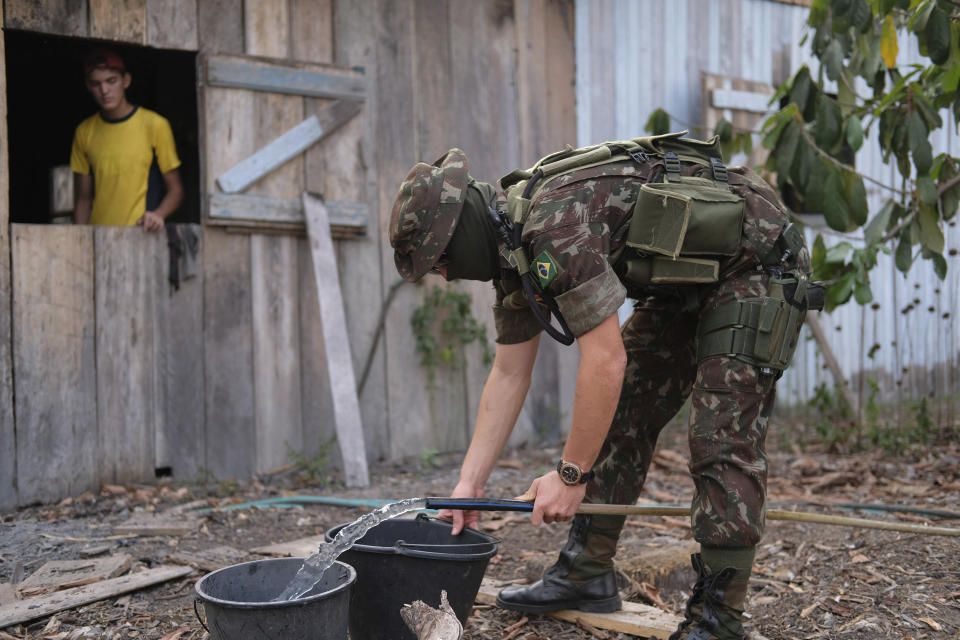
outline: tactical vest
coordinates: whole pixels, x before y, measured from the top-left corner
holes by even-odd
[[[522,230],[537,199],[560,182],[569,182],[579,172],[588,172],[616,162],[632,163],[642,184],[629,221],[620,232],[627,234],[621,249],[608,257],[612,266],[629,291],[650,287],[696,285],[718,282],[721,262],[744,251],[753,252],[753,260],[771,273],[768,297],[733,302],[701,318],[698,354],[700,359],[715,355],[730,355],[767,369],[782,371],[791,359],[805,310],[823,305],[814,299],[808,282],[807,267],[798,261],[804,246],[803,232],[788,221],[770,187],[748,170],[725,168],[716,136],[707,142],[685,138],[686,131],[659,136],[645,137],[575,149],[571,148],[546,156],[530,169],[513,171],[499,182],[506,195],[507,213],[503,220],[506,259],[519,274],[527,298],[541,303],[529,305],[548,334],[567,345],[574,340],[554,302],[530,274],[531,262],[521,242]],[[751,225],[751,233],[744,238],[744,218],[763,207],[776,211],[775,224]],[[540,304],[558,319],[562,332],[552,327]]]

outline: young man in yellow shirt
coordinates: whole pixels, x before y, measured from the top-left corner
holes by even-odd
[[[133,79],[119,56],[111,51],[98,51],[89,55],[84,61],[85,83],[99,109],[98,113],[83,121],[76,129],[71,155],[71,168],[75,175],[74,222],[80,224],[126,226],[139,225],[149,232],[160,232],[164,227],[164,220],[179,207],[183,199],[183,188],[178,169],[180,164],[169,122],[157,113],[130,103],[125,94]],[[161,187],[165,187],[165,195],[161,198]]]

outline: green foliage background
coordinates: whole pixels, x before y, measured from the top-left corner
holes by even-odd
[[[793,211],[822,212],[830,228],[844,233],[863,229],[863,246],[842,242],[828,249],[819,234],[812,248],[814,278],[828,282],[827,310],[852,300],[864,305],[874,301],[869,278],[880,252],[893,253],[896,267],[906,274],[920,258],[930,261],[939,278],[945,278],[947,267],[943,228],[956,214],[960,200],[960,160],[946,153],[934,156],[929,136],[945,126],[957,127],[960,122],[960,2],[953,0],[814,0],[807,23],[810,31],[803,38],[821,64],[816,72],[804,65],[775,95],[772,103],[786,105],[763,124],[763,145],[770,150],[766,168],[776,174],[777,186]],[[855,171],[852,156],[867,143],[877,144],[886,162],[895,162],[901,179],[899,184],[882,184]],[[749,132],[736,132],[729,122],[721,121],[716,130],[726,153],[751,151],[752,140]],[[889,194],[877,211],[869,211],[865,181],[872,182]],[[647,124],[647,129],[660,134],[670,128],[669,115],[658,109]],[[906,65],[900,52],[914,39],[924,63]],[[940,115],[945,109],[949,116],[946,123]]]

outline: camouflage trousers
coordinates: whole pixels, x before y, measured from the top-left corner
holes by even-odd
[[[767,464],[765,438],[775,393],[775,374],[762,373],[754,365],[724,356],[710,357],[698,363],[696,350],[698,321],[705,313],[733,300],[766,295],[768,277],[764,272],[751,271],[702,289],[694,306],[680,298],[654,297],[641,300],[621,330],[628,360],[619,403],[611,427],[596,464],[597,477],[588,485],[586,502],[633,504],[641,493],[660,432],[690,396],[691,412],[689,423],[690,472],[695,486],[691,515],[694,538],[704,546],[729,549],[755,547],[764,531]],[[599,545],[608,549],[587,550],[587,555],[612,556],[622,522],[595,522],[600,530],[588,546]]]

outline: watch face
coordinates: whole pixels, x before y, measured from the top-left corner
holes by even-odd
[[[581,472],[577,466],[569,463],[564,463],[559,470],[560,477],[565,483],[573,485],[578,483],[581,476]]]

